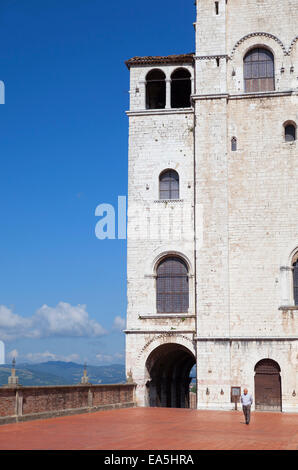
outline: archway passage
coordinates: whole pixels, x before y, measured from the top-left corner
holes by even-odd
[[[190,372],[196,362],[194,355],[184,346],[174,343],[168,343],[158,347],[151,353],[146,362],[147,371],[150,377],[147,383],[148,402],[149,406],[156,407],[163,407],[186,408],[190,407],[189,394],[189,390],[191,381]]]
[[[255,409],[265,411],[282,411],[281,391],[281,387],[280,366],[274,361],[269,359],[265,359],[258,362],[255,367]]]

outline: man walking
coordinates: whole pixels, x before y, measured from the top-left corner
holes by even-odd
[[[253,402],[252,395],[250,394],[248,394],[248,390],[245,388],[242,395],[241,394],[241,399],[242,407],[245,418],[246,424],[248,425],[250,421],[250,414],[251,406]]]

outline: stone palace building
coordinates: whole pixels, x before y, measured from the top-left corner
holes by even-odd
[[[195,52],[179,55],[135,57],[126,62],[130,75],[129,144],[127,263],[126,373],[137,385],[137,401],[140,406],[189,407],[190,371],[196,371],[197,409],[233,409],[240,391],[247,387],[254,397],[253,409],[298,412],[298,334],[298,151],[297,136],[298,114],[298,0],[197,0],[197,18],[195,24]]]

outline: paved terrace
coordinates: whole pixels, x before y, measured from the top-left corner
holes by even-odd
[[[0,426],[0,450],[161,450],[298,450],[298,414],[269,413],[253,412],[250,425],[246,425],[241,411],[205,411],[185,409],[155,408],[131,408],[125,409],[102,411],[91,413],[10,424]]]

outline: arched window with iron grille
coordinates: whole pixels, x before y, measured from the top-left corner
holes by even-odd
[[[159,177],[159,197],[161,200],[174,199],[179,199],[179,176],[178,174],[175,170],[169,169],[162,172]]]
[[[154,69],[149,72],[146,77],[146,109],[164,109],[166,104],[166,88],[165,75],[162,71],[158,69]]]
[[[189,306],[189,293],[188,272],[188,268],[185,262],[180,258],[176,256],[168,256],[159,263],[157,268],[156,285],[157,313],[187,313]]]
[[[247,53],[244,58],[244,78],[245,92],[253,92],[272,91],[275,89],[274,70],[274,57],[272,53],[268,50],[264,48],[254,48]]]

